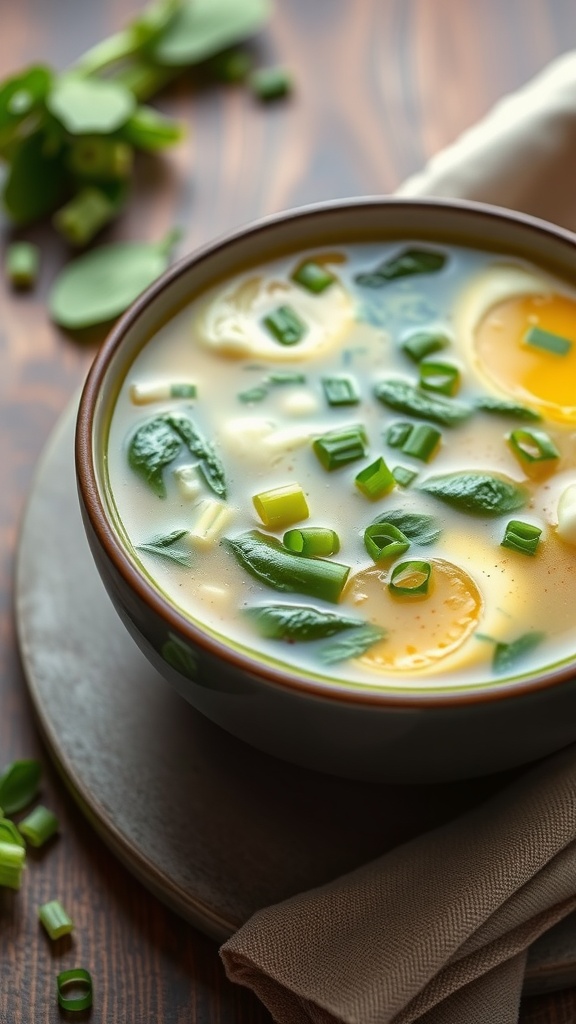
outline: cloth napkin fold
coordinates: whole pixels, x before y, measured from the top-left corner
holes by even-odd
[[[477,1024],[515,1024],[517,1017],[528,945],[576,907],[576,744],[533,767],[477,808],[328,884],[257,912],[220,950],[229,979],[250,987],[268,1008],[277,1024]],[[474,199],[518,209],[576,230],[576,52],[558,59],[520,91],[499,102],[490,114],[400,188],[399,195],[440,195]]]

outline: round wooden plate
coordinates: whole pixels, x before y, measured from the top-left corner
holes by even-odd
[[[461,812],[503,784],[503,777],[431,787],[367,785],[308,772],[264,755],[239,742],[200,716],[151,668],[118,619],[100,581],[84,535],[76,494],[73,463],[74,402],[58,425],[39,467],[20,535],[16,583],[16,611],[20,649],[29,689],[43,735],[65,782],[99,834],[142,883],[187,920],[217,940],[223,940],[259,908],[326,881]],[[576,981],[576,923],[570,918],[533,946],[526,985],[529,992],[557,988]]]

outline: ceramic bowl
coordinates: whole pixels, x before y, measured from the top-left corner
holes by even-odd
[[[356,779],[409,782],[447,780],[491,773],[534,760],[576,739],[576,667],[558,667],[511,682],[504,679],[469,691],[387,692],[324,684],[257,660],[203,633],[156,590],[118,536],[107,502],[103,470],[107,416],[119,385],[135,354],[159,324],[191,294],[197,294],[217,280],[281,252],[368,239],[389,240],[411,238],[480,247],[522,257],[567,277],[576,278],[576,239],[564,231],[528,217],[476,204],[457,201],[366,199],[316,205],[275,216],[221,238],[178,262],[143,294],[113,328],[94,361],[83,390],[76,430],[76,469],[81,508],[91,550],[104,584],[122,620],[151,663],[196,709],[229,732],[269,754],[317,770]]]

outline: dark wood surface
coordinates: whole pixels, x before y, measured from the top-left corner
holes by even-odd
[[[553,58],[576,44],[576,5],[570,0],[376,0],[277,0],[275,16],[254,47],[260,62],[283,62],[293,70],[297,87],[290,101],[263,108],[242,90],[226,87],[196,89],[185,79],[167,89],[157,105],[189,123],[189,138],[162,161],[140,160],[135,191],[129,209],[106,238],[158,238],[176,222],[184,229],[181,253],[234,226],[270,212],[324,198],[389,191],[511,89],[516,88]],[[30,857],[26,881],[20,894],[0,890],[0,1024],[52,1024],[61,1019],[54,995],[56,971],[77,964],[88,966],[95,980],[94,1024],[116,1021],[132,1024],[265,1024],[271,1018],[250,995],[226,982],[214,943],[193,930],[145,891],[102,845],[53,770],[34,723],[16,648],[12,603],[14,555],[19,525],[36,464],[48,433],[86,372],[98,339],[80,342],[63,335],[49,323],[45,303],[47,288],[68,252],[43,226],[19,235],[40,241],[44,256],[40,287],[30,296],[14,296],[0,283],[0,419],[2,462],[0,493],[0,764],[21,756],[38,756],[45,766],[43,798],[60,816],[63,835],[48,849]],[[143,2],[80,0],[1,0],[0,75],[42,59],[62,69],[88,47],[121,25]],[[521,1024],[566,1024],[576,1020],[576,989],[523,1002]],[[50,947],[36,921],[36,906],[57,894],[76,920],[75,940]],[[3,242],[11,236],[8,225],[2,226]]]

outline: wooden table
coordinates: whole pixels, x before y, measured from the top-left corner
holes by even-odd
[[[158,238],[176,222],[185,230],[180,252],[259,215],[325,198],[390,191],[432,154],[488,110],[497,98],[518,86],[576,41],[576,6],[572,0],[376,0],[278,0],[273,20],[255,45],[260,62],[287,64],[295,74],[296,90],[289,102],[261,106],[244,90],[225,86],[196,91],[184,80],[172,86],[157,100],[160,107],[190,124],[189,138],[164,159],[139,162],[136,189],[128,211],[106,238]],[[41,244],[44,256],[40,287],[30,296],[10,295],[0,281],[0,422],[2,441],[0,500],[0,764],[22,756],[39,757],[45,766],[43,798],[61,817],[62,836],[48,852],[31,857],[26,884],[18,895],[0,890],[0,1024],[48,1024],[62,1019],[54,999],[54,977],[67,955],[66,941],[51,949],[35,920],[35,907],[57,893],[76,918],[75,957],[93,972],[97,995],[91,1021],[169,1024],[263,1024],[271,1019],[254,998],[226,982],[215,945],[179,919],[144,890],[103,846],[56,776],[37,732],[18,658],[12,609],[13,561],[20,519],[38,458],[50,430],[86,372],[97,342],[80,343],[61,334],[48,320],[45,303],[48,286],[68,253],[47,227],[23,233]],[[143,2],[122,0],[107,4],[88,0],[21,0],[3,9],[0,30],[0,66],[3,76],[40,59],[62,69],[92,44],[120,26]],[[576,1020],[576,989],[524,1001],[522,1024],[561,1024]]]

